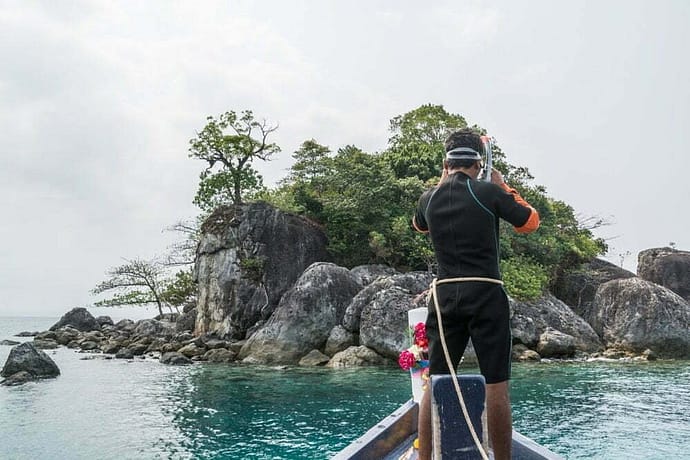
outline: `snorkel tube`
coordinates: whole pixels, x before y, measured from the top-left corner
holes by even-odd
[[[480,138],[483,144],[484,152],[486,159],[484,163],[484,167],[480,173],[480,177],[482,181],[491,182],[492,162],[492,156],[493,138],[485,135]]]

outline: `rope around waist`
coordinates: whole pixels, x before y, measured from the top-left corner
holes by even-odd
[[[434,289],[435,285],[442,284],[460,282],[486,282],[500,285],[504,284],[502,280],[486,277],[458,277],[456,278],[448,278],[440,280],[436,278],[432,281],[431,287]]]

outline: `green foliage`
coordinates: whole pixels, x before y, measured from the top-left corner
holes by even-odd
[[[177,308],[196,301],[197,291],[197,284],[194,280],[191,268],[176,272],[172,279],[165,280],[163,289],[160,296],[162,301]]]
[[[334,156],[329,148],[312,139],[303,142],[293,156],[295,162],[286,179],[276,189],[260,191],[257,196],[286,210],[304,215],[322,225],[329,239],[329,249],[338,264],[352,266],[367,263],[385,263],[402,270],[431,268],[434,263],[433,251],[428,238],[412,230],[411,220],[417,201],[425,188],[436,183],[441,173],[445,138],[453,131],[469,126],[461,115],[449,113],[440,105],[428,104],[391,119],[389,147],[381,153],[367,153],[352,145],[340,148]],[[511,165],[501,147],[495,144],[493,154],[494,167],[503,173],[506,181],[540,212],[542,224],[537,232],[526,235],[517,234],[511,226],[504,222],[500,226],[501,257],[507,289],[515,298],[526,299],[539,295],[560,272],[605,252],[607,248],[604,240],[596,239],[584,223],[579,222],[571,206],[548,196],[544,187],[532,183],[533,178],[527,168]],[[209,195],[221,197],[220,187],[210,187]],[[476,125],[471,128],[484,135],[484,130]],[[221,200],[227,200],[232,195],[231,190]]]
[[[243,273],[243,277],[244,277],[257,283],[260,283],[263,279],[266,260],[262,257],[246,257],[240,260],[240,267]]]
[[[140,305],[155,304],[158,308],[161,316],[163,303],[161,296],[163,271],[160,265],[154,262],[140,259],[135,259],[110,269],[107,273],[107,278],[96,286],[91,292],[95,295],[111,291],[115,293],[110,298],[98,301],[95,305],[108,307],[132,305]]]
[[[209,116],[205,127],[190,141],[189,156],[207,162],[207,167],[200,175],[201,182],[194,201],[202,210],[209,211],[221,203],[242,204],[243,195],[260,192],[262,188],[261,176],[250,166],[255,159],[267,160],[281,149],[276,144],[268,142],[268,136],[278,128],[269,125],[264,121],[256,121],[251,111],[247,110],[238,115],[233,110],[220,115],[218,119]]]
[[[544,267],[525,256],[520,255],[511,258],[502,260],[501,265],[502,276],[506,290],[510,295],[518,300],[530,300],[538,297],[544,292],[548,285],[549,277]]]

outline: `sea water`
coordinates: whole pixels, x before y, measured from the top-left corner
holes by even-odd
[[[0,459],[328,459],[411,397],[408,374],[394,367],[339,370],[202,364],[180,367],[162,365],[156,359],[108,360],[102,356],[63,348],[46,351],[62,369],[60,377],[17,387],[0,387]],[[569,459],[686,459],[690,450],[690,362],[677,361],[625,363],[615,362],[538,363],[514,365],[511,386],[515,429]],[[0,318],[0,339],[28,340],[12,336],[23,330],[46,330],[58,318]],[[11,347],[0,345],[0,365],[4,364]]]

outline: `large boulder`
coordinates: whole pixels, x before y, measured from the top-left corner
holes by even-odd
[[[584,264],[576,269],[570,270],[559,276],[552,287],[551,292],[560,300],[572,308],[572,310],[581,317],[588,316],[590,310],[597,290],[600,285],[606,282],[616,279],[624,279],[634,277],[635,274],[616,265],[601,259],[595,259],[590,262]]]
[[[631,278],[622,280],[615,280],[604,284],[598,289],[594,302],[596,308],[588,319],[593,328],[603,339],[607,347],[639,353],[650,348],[657,356],[667,358],[690,358],[690,305],[681,297],[669,289],[639,278]]]
[[[638,254],[638,276],[648,281],[658,284],[667,288],[684,298],[686,301],[690,301],[690,252],[677,250],[670,248],[656,248],[643,251]]]
[[[549,328],[574,337],[575,347],[578,351],[590,353],[601,350],[603,346],[600,338],[590,324],[578,315],[567,305],[548,292],[540,298],[530,301],[511,301],[511,327],[514,344],[521,343],[532,349],[536,349],[542,334]]]
[[[342,323],[346,330],[354,333],[358,333],[360,329],[360,323],[362,312],[366,306],[370,304],[380,291],[393,288],[397,288],[414,297],[427,289],[433,279],[433,275],[428,272],[411,272],[407,273],[380,277],[367,286],[359,292],[347,307]]]
[[[71,310],[61,317],[59,321],[50,328],[51,332],[66,326],[70,326],[80,331],[85,332],[96,330],[100,330],[101,326],[96,319],[86,308],[80,307],[76,307]]]
[[[336,325],[330,332],[329,336],[325,345],[324,352],[327,355],[331,357],[337,353],[346,349],[351,346],[358,344],[358,335],[348,331],[342,325]]]
[[[195,262],[195,277],[199,285],[195,331],[197,335],[213,332],[224,338],[243,339],[249,328],[259,321],[268,319],[276,308],[282,296],[295,282],[309,265],[315,262],[331,260],[326,250],[327,238],[319,226],[305,218],[283,212],[266,203],[259,202],[240,206],[222,206],[215,210],[202,225],[202,232]]]
[[[364,346],[352,346],[338,353],[327,363],[326,367],[337,368],[362,367],[365,366],[379,366],[391,363],[387,359],[379,355],[374,351]]]
[[[399,356],[400,352],[410,346],[408,332],[408,311],[421,305],[420,300],[415,302],[417,295],[398,286],[394,286],[376,293],[369,303],[365,305],[361,313],[360,330],[360,344],[373,350],[380,355],[396,361]]]
[[[22,372],[26,372],[34,379],[40,379],[57,377],[61,372],[55,362],[44,352],[38,349],[31,342],[26,342],[12,348],[5,364],[0,372],[0,376],[9,378],[15,374]],[[16,378],[13,381],[21,380],[26,381],[26,374],[22,374],[22,379]]]
[[[352,274],[359,278],[360,282],[363,286],[367,286],[380,277],[390,276],[398,274],[397,270],[387,265],[377,264],[369,264],[367,265],[363,265],[357,266],[351,269]]]
[[[250,337],[240,351],[239,358],[251,363],[282,364],[293,364],[313,349],[323,349],[331,329],[341,321],[346,307],[361,287],[357,279],[346,269],[330,263],[316,263],[309,267],[290,290],[285,293],[274,313],[262,328]]]

